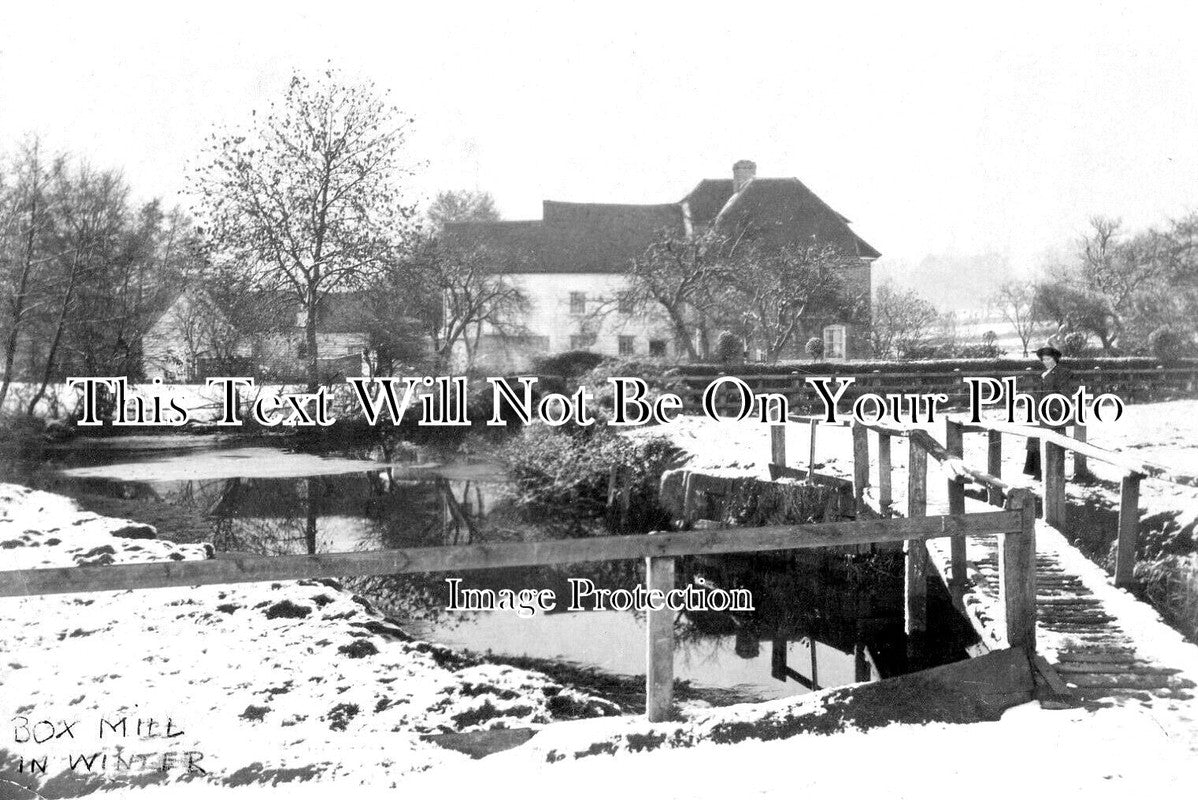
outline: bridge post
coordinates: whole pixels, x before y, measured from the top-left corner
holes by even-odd
[[[785,436],[786,430],[785,423],[771,424],[770,432],[771,440],[771,463],[781,467],[786,467],[786,445]]]
[[[1004,612],[1008,648],[1024,647],[1028,652],[1034,652],[1036,647],[1035,627],[1036,623],[1035,502],[1029,491],[1021,488],[1010,490],[1005,508],[1021,511],[1021,530],[1016,533],[1005,533],[1000,536],[999,557],[999,583],[1000,599]]]
[[[892,490],[892,457],[891,450],[892,436],[887,433],[878,433],[878,471],[879,505],[881,511],[885,514],[889,512],[893,503]]]
[[[1074,478],[1084,478],[1090,476],[1087,458],[1084,454],[1075,451],[1073,454],[1073,474]],[[1087,427],[1083,424],[1075,424],[1073,427],[1073,438],[1083,443],[1087,441]]]
[[[660,722],[670,719],[673,714],[672,694],[674,679],[674,622],[675,612],[667,608],[656,610],[649,608],[646,612],[646,712],[649,722]],[[666,594],[674,588],[675,566],[673,557],[648,557],[646,561],[646,587],[648,591],[658,590]]]
[[[1134,583],[1134,574],[1135,554],[1138,536],[1140,483],[1142,475],[1129,473],[1122,478],[1121,485],[1115,570],[1115,586],[1125,587]]]
[[[853,420],[851,428],[853,451],[853,481],[854,495],[858,517],[862,516],[865,503],[864,496],[865,490],[868,485],[869,471],[869,460],[868,431],[860,422]]]
[[[1002,468],[1002,432],[990,429],[987,433],[988,444],[987,463],[987,473],[997,478],[1001,478]]]
[[[966,542],[963,536],[955,536],[950,540],[951,558],[951,588],[955,596],[963,590],[966,580]],[[949,479],[947,486],[948,498],[948,514],[953,515],[965,514],[965,488],[963,478]],[[952,456],[963,459],[963,429],[961,423],[946,418],[945,426],[946,450]]]
[[[1044,518],[1047,523],[1058,530],[1064,530],[1066,525],[1065,459],[1065,451],[1063,447],[1043,439],[1042,444],[1044,454],[1043,463]]]
[[[813,483],[814,481],[816,458],[816,446],[817,434],[819,427],[819,419],[813,416],[809,421],[808,431],[809,435],[809,451],[808,466],[807,483]]]
[[[916,540],[904,541],[905,562],[905,629],[908,634],[925,631],[927,626],[927,581],[928,557],[925,542]],[[908,481],[908,518],[926,517],[927,451],[914,441],[908,438],[909,450]]]

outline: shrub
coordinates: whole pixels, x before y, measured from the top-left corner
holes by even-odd
[[[570,379],[577,378],[598,366],[604,359],[603,355],[594,352],[582,350],[574,350],[535,359],[534,367],[537,372],[549,375],[557,375]]]
[[[953,355],[958,358],[968,358],[991,359],[996,358],[1004,354],[1005,351],[1000,350],[992,341],[986,343],[975,345],[967,345],[957,348]]]
[[[1163,326],[1153,331],[1149,338],[1149,346],[1152,354],[1161,361],[1175,361],[1183,356],[1188,344],[1187,338],[1177,329],[1169,326]]]
[[[717,339],[716,354],[717,360],[722,363],[734,363],[743,360],[745,347],[742,339],[729,331],[722,331]]]
[[[1078,331],[1073,331],[1065,336],[1060,348],[1064,356],[1071,357],[1075,357],[1081,355],[1085,350],[1087,346],[1088,338],[1084,332]]]
[[[517,502],[528,511],[558,515],[567,519],[598,518],[605,514],[609,479],[613,467],[620,467],[631,484],[632,521],[640,527],[662,527],[667,522],[657,503],[658,489],[662,473],[679,461],[680,451],[664,437],[632,438],[617,434],[605,427],[596,427],[590,436],[577,436],[543,425],[533,425],[525,428],[499,451],[499,457],[506,466],[515,488]]]
[[[812,359],[817,361],[823,359],[825,352],[825,347],[823,339],[819,337],[812,337],[805,343],[805,351]]]

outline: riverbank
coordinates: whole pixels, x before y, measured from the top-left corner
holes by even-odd
[[[424,740],[426,735],[511,728],[536,728],[565,719],[619,713],[616,705],[566,687],[535,672],[490,664],[412,638],[336,582],[300,581],[283,583],[0,599],[5,657],[0,667],[6,718],[80,722],[73,736],[6,744],[0,768],[8,780],[19,780],[21,759],[48,759],[47,775],[62,783],[95,788],[119,780],[160,782],[184,778],[237,782],[343,777],[386,770],[402,773],[449,765],[465,757]],[[206,558],[210,547],[159,541],[148,526],[82,512],[67,498],[0,483],[0,566],[12,569]],[[166,771],[118,768],[110,736],[101,741],[101,721],[121,720],[155,720],[156,734],[119,736],[115,744],[135,753],[151,753],[158,765],[164,752],[180,753]],[[95,752],[112,755],[107,773],[70,767],[69,759]],[[184,753],[202,754],[190,771]],[[162,739],[168,719],[178,735]]]
[[[171,797],[206,796],[235,785],[249,796],[285,791],[291,796],[386,787],[456,794],[486,786],[493,796],[601,795],[651,786],[659,796],[790,796],[798,788],[842,791],[847,768],[867,756],[882,765],[937,756],[936,784],[929,786],[927,772],[887,779],[886,796],[936,796],[941,780],[977,781],[977,748],[1029,747],[1025,770],[1011,779],[1018,785],[1100,792],[1115,786],[1169,785],[1186,775],[1192,755],[1128,710],[1046,712],[1031,704],[1011,710],[998,722],[955,725],[934,715],[881,727],[818,721],[853,704],[855,689],[831,690],[780,701],[685,713],[677,722],[652,724],[637,716],[602,719],[616,707],[533,672],[477,662],[443,647],[414,641],[367,604],[330,582],[300,582],[0,599],[5,658],[0,666],[5,708],[16,729],[15,742],[5,745],[0,773],[18,798],[16,786],[32,783],[28,764],[35,758],[48,766],[36,782],[41,797],[71,796],[120,785],[161,784]],[[5,569],[207,557],[207,547],[159,541],[144,525],[83,512],[63,497],[0,484],[0,563]],[[514,728],[537,733],[530,743],[478,761],[435,743],[437,734],[490,731],[492,736],[528,737]],[[1128,759],[1128,736],[1153,759]],[[52,724],[57,739],[22,742],[22,727],[43,740]],[[796,752],[802,754],[803,770],[794,771]]]

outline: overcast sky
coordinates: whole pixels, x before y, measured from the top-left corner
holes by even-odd
[[[702,177],[726,177],[737,158],[755,159],[761,176],[797,176],[839,211],[891,262],[916,262],[926,255],[1004,253],[1019,270],[1076,237],[1092,213],[1122,216],[1130,225],[1152,224],[1198,207],[1198,70],[1193,3],[966,4],[738,3],[554,3],[258,2],[6,4],[0,9],[0,149],[9,150],[25,132],[41,133],[51,146],[84,155],[97,166],[120,166],[139,195],[173,197],[184,185],[185,169],[214,125],[239,123],[282,91],[291,69],[317,70],[327,62],[390,89],[397,104],[417,120],[410,144],[413,160],[424,162],[416,188],[426,196],[441,188],[483,188],[493,193],[505,218],[539,218],[541,199],[645,203],[677,200]]]

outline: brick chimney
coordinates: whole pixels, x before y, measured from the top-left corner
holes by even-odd
[[[733,166],[733,189],[734,193],[742,190],[756,175],[756,163],[750,160],[739,160]]]

